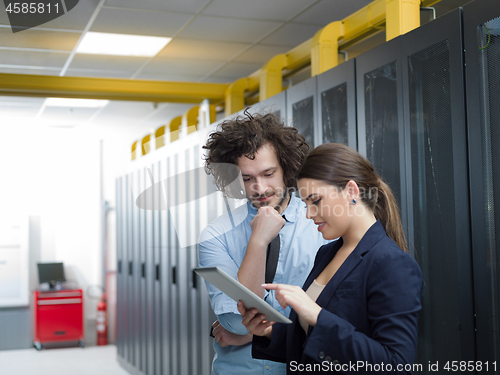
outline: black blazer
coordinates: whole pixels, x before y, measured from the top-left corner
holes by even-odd
[[[292,310],[289,318],[294,322],[288,325],[276,323],[273,327],[272,340],[254,335],[252,353],[255,358],[264,359],[287,363],[287,374],[303,374],[346,372],[354,370],[356,374],[412,373],[404,370],[404,365],[413,364],[416,350],[418,312],[421,308],[422,274],[417,262],[407,253],[403,252],[386,234],[381,223],[377,221],[367,232],[357,246],[334,275],[316,301],[322,308],[315,327],[309,327],[307,336],[298,321],[297,314]],[[306,291],[312,282],[330,262],[342,244],[342,239],[321,247],[316,257],[314,266],[303,287]]]

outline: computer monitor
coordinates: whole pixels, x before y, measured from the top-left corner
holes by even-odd
[[[59,285],[60,287],[61,282],[66,281],[64,272],[63,263],[37,263],[38,269],[39,280],[40,284],[45,283],[49,283],[51,289],[55,288]]]

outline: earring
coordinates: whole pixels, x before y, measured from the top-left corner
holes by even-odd
[[[350,203],[353,205],[357,204],[356,203],[356,199],[352,199],[352,201]]]

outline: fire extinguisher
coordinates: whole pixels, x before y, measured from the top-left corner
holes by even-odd
[[[108,330],[107,313],[107,309],[106,296],[107,295],[103,294],[99,303],[97,307],[97,316],[96,320],[97,326],[97,345],[99,346],[108,344]]]

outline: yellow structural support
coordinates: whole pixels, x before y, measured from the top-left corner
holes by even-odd
[[[261,68],[260,77],[260,86],[259,90],[260,102],[279,93],[282,91],[282,71],[286,64],[286,54],[281,54],[275,56],[271,59]]]
[[[420,0],[386,0],[386,40],[388,41],[400,35],[402,35],[420,26]]]
[[[170,142],[173,142],[179,139],[180,127],[181,129],[182,121],[182,116],[175,117],[177,118],[172,119],[169,125],[170,133]]]
[[[312,40],[311,59],[311,75],[314,76],[318,75],[338,65],[338,41],[343,35],[343,29],[342,24],[339,20],[331,23],[316,33]]]
[[[0,95],[13,96],[53,97],[115,100],[161,102],[199,103],[206,99],[215,102],[224,100],[226,90],[229,84],[211,83],[177,82],[118,79],[113,79],[78,77],[65,77],[34,75],[0,74]]]
[[[187,128],[187,134],[190,134],[196,131],[197,129],[198,122],[199,106],[194,106],[185,112],[182,117],[182,121],[183,125]]]
[[[160,127],[155,131],[155,144],[157,150],[165,145],[165,132],[166,126],[164,125]]]
[[[136,150],[138,141],[136,141],[132,144],[131,151],[131,159],[132,161],[136,159]]]
[[[151,135],[149,134],[142,138],[141,143],[141,147],[142,155],[145,155],[149,153],[151,149],[150,141],[151,137]]]
[[[245,92],[248,88],[249,78],[245,77],[237,80],[231,84],[229,86],[226,91],[225,98],[225,116],[227,117],[236,112],[243,110],[245,107]]]

